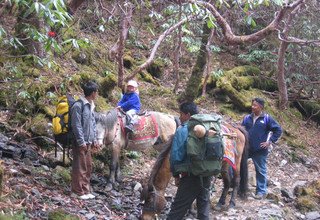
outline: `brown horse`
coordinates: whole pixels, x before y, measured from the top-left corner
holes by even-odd
[[[234,134],[234,138],[231,138],[236,142],[235,168],[231,177],[230,170],[231,165],[225,160],[223,160],[222,165],[221,173],[224,185],[223,191],[216,207],[216,209],[221,209],[225,204],[227,194],[230,187],[233,186],[229,207],[235,207],[235,196],[239,187],[239,194],[242,199],[246,197],[247,190],[248,168],[247,164],[248,154],[248,140],[247,133],[243,127],[235,127],[227,123],[222,124],[229,129],[230,134]],[[156,214],[158,214],[162,211],[166,204],[166,200],[164,196],[165,190],[171,178],[169,158],[170,154],[171,146],[169,146],[161,152],[152,170],[147,186],[145,186],[141,195],[141,199],[145,201],[143,206],[141,219],[146,220],[154,219]],[[230,139],[231,137],[227,135],[226,137]]]
[[[116,181],[120,181],[120,171],[119,160],[121,149],[126,148],[132,150],[144,151],[149,149],[152,145],[156,150],[160,151],[167,146],[174,134],[177,126],[177,121],[173,116],[158,112],[149,112],[146,114],[138,117],[138,121],[134,127],[134,132],[129,135],[125,132],[124,126],[126,123],[126,118],[124,114],[116,109],[113,109],[106,113],[100,114],[96,117],[97,121],[97,137],[100,143],[110,148],[112,153],[109,182],[105,190],[110,190],[115,182]]]

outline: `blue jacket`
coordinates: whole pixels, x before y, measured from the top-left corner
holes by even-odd
[[[176,164],[183,163],[186,158],[186,146],[188,134],[188,129],[187,122],[183,123],[180,127],[177,128],[177,129],[174,136],[171,149],[170,158],[170,164],[171,172],[174,173],[174,165]]]
[[[248,150],[252,153],[256,152],[260,152],[266,154],[268,153],[268,149],[261,148],[260,145],[262,142],[266,142],[268,137],[269,132],[272,132],[272,136],[271,136],[269,141],[273,142],[274,143],[278,140],[282,133],[282,130],[279,124],[268,114],[264,113],[257,118],[254,124],[253,123],[253,113],[244,117],[242,124],[248,132],[249,134],[249,140],[250,150]]]
[[[140,99],[137,93],[133,92],[134,93],[125,93],[122,97],[120,101],[118,102],[118,106],[119,106],[126,112],[132,109],[136,110],[136,112],[139,112],[141,107]]]

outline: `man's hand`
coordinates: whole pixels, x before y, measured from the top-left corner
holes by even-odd
[[[267,142],[262,142],[260,145],[260,147],[265,149],[269,147],[271,144],[271,142],[269,141]]]
[[[100,144],[96,141],[94,141],[94,143],[92,145],[92,152],[95,153],[99,152],[101,150],[102,146],[102,144]]]

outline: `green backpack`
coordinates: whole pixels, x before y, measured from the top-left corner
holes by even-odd
[[[221,170],[221,166],[224,152],[224,147],[222,134],[221,129],[221,125],[222,117],[217,114],[196,114],[191,117],[188,123],[188,128],[187,151],[187,162],[185,163],[175,165],[174,170],[179,173],[182,172],[187,172],[192,174],[196,176],[210,176],[219,174]],[[206,134],[202,138],[198,138],[195,134],[193,130],[194,127],[199,124],[204,126],[206,130]],[[208,134],[208,130],[213,130],[217,133],[213,136]]]

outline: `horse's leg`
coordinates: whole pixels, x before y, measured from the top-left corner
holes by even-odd
[[[233,184],[233,189],[231,195],[229,206],[229,208],[234,208],[236,204],[235,203],[235,197],[237,194],[237,193],[239,186],[240,178],[240,174],[238,170],[237,168],[237,170],[233,171],[233,175],[232,182],[233,180],[232,186]]]
[[[221,210],[222,208],[225,204],[226,199],[230,186],[230,182],[231,184],[229,173],[228,174],[229,164],[227,162],[223,161],[222,164],[221,173],[223,181],[223,190],[217,205],[216,204],[215,210]]]
[[[116,180],[116,176],[120,175],[119,173],[120,168],[119,165],[120,151],[120,147],[115,143],[113,143],[112,146],[112,153],[111,160],[110,171],[109,180],[105,189],[107,191],[108,191],[112,190],[114,183],[115,185]]]

